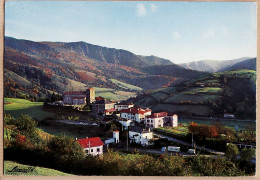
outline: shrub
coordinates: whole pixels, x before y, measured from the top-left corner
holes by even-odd
[[[237,146],[231,143],[230,142],[227,146],[226,153],[225,154],[227,158],[233,160],[233,161],[236,160],[237,155],[239,154],[239,150],[238,150]]]

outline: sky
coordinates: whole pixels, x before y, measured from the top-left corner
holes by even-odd
[[[242,57],[256,57],[256,3],[252,2],[180,2],[166,1],[162,2],[150,1],[111,1],[109,2],[101,1],[8,1],[5,4],[5,36],[36,41],[50,41],[71,42],[82,41],[93,44],[108,47],[127,50],[139,55],[154,55],[159,57],[168,59],[177,64],[187,62],[201,60],[225,60],[234,59]]]

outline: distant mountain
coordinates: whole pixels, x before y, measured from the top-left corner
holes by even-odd
[[[224,69],[226,67],[231,66],[237,63],[241,62],[245,60],[250,59],[249,57],[245,57],[241,58],[232,60],[209,60],[193,61],[193,62],[178,64],[181,66],[187,69],[197,70],[198,71],[213,72],[217,72],[221,69]]]
[[[110,48],[94,45],[84,42],[72,42],[68,43],[56,42],[55,43],[51,42],[36,42],[25,40],[20,40],[13,38],[9,37],[5,37],[5,46],[27,53],[35,55],[39,55],[39,53],[48,51],[51,52],[56,52],[60,50],[66,50],[69,52],[74,52],[78,54],[87,58],[94,59],[98,61],[103,62],[120,65],[123,65],[133,67],[141,67],[154,65],[158,65],[173,64],[170,60],[168,60],[153,56],[139,56],[135,54],[125,50],[120,49]],[[42,53],[41,56],[45,56]]]
[[[141,56],[125,50],[104,47],[82,42],[72,42],[68,43],[60,42],[37,42],[26,40],[21,40],[10,37],[5,37],[5,46],[4,59],[5,77],[4,81],[5,85],[5,96],[13,97],[17,88],[24,94],[36,93],[39,97],[43,97],[53,92],[63,93],[68,90],[76,90],[91,86],[101,88],[108,88],[113,89],[118,93],[124,95],[138,92],[130,88],[122,88],[122,84],[128,84],[127,87],[137,86],[135,89],[151,90],[169,86],[177,79],[186,78],[193,78],[209,76],[209,73],[201,72],[192,70],[188,70],[165,59],[154,56]],[[111,90],[103,90],[108,95]],[[26,87],[23,82],[26,82]]]
[[[220,69],[219,72],[226,71],[236,70],[243,69],[256,70],[256,58],[251,58],[253,59],[248,59],[243,61],[227,67]]]

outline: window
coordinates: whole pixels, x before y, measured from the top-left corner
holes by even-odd
[[[151,120],[151,123],[153,123],[153,120]]]
[[[151,120],[147,120],[148,124],[150,121]]]
[[[89,152],[89,150],[86,150],[87,155]]]
[[[93,152],[93,149],[91,149],[91,152]]]
[[[152,127],[153,127],[152,123],[151,126]]]
[[[97,148],[97,152],[100,152],[100,148]]]

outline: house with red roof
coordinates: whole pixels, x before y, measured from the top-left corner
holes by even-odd
[[[98,155],[102,155],[103,153],[103,146],[104,144],[99,137],[92,137],[94,138],[89,138],[77,139],[76,137],[76,140],[80,145],[86,152],[88,154],[94,155],[94,156]]]
[[[131,107],[133,108],[124,109],[120,111],[120,117],[124,119],[128,119],[138,122],[144,121],[146,116],[151,115],[152,110],[148,108],[145,109],[137,107]]]
[[[177,114],[171,114],[173,115],[166,113],[168,112],[160,112],[158,113],[154,113],[150,115],[145,117],[145,122],[146,128],[156,128],[160,127],[169,126],[175,127],[178,126],[178,118]]]

